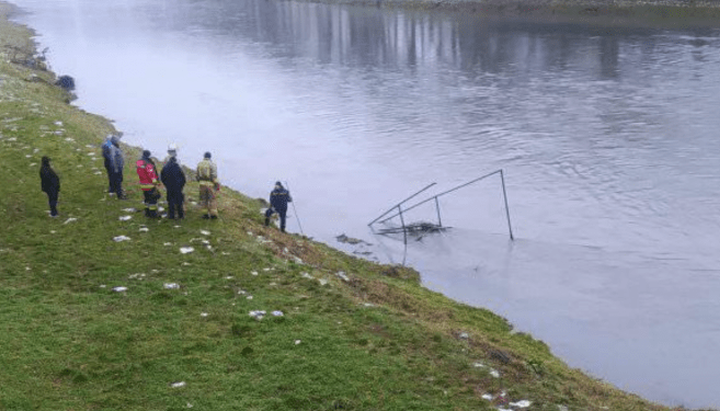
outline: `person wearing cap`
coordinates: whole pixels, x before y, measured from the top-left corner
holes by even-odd
[[[199,195],[202,207],[206,209],[207,213],[203,215],[203,218],[208,219],[217,219],[218,214],[216,197],[216,193],[220,188],[217,176],[217,166],[211,161],[211,152],[206,152],[202,161],[197,165],[196,174],[196,178],[199,183]]]
[[[265,213],[265,226],[269,226],[270,218],[274,212],[280,216],[280,230],[285,233],[286,222],[286,218],[288,202],[292,202],[292,199],[288,190],[284,188],[280,181],[276,181],[274,189],[270,193],[270,206]]]
[[[47,194],[50,210],[50,217],[58,217],[57,205],[60,189],[60,179],[50,165],[50,158],[44,155],[41,160],[40,176],[41,180],[41,190]]]
[[[109,170],[110,192],[116,194],[118,198],[122,200],[126,199],[124,192],[122,188],[124,163],[124,157],[119,145],[119,137],[114,134],[111,138],[111,143],[108,154],[109,160]]]
[[[136,163],[136,169],[139,177],[140,187],[143,191],[145,207],[145,216],[151,218],[158,218],[158,210],[157,201],[161,196],[157,188],[159,181],[156,171],[155,165],[151,158],[151,152],[148,150],[144,150],[141,157]]]
[[[182,191],[186,181],[185,175],[177,161],[177,147],[171,144],[168,149],[168,154],[169,158],[162,169],[160,177],[162,184],[165,186],[168,205],[168,210],[167,219],[174,219],[177,211],[177,219],[184,219],[184,212],[183,208],[184,196]]]

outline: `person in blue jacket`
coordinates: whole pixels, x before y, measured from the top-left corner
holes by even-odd
[[[184,212],[183,205],[184,199],[183,188],[186,183],[186,178],[183,171],[177,161],[177,149],[175,145],[171,145],[168,149],[169,160],[162,169],[160,178],[167,191],[168,212],[167,219],[174,219],[177,211],[177,219],[184,219]]]
[[[118,199],[122,199],[123,200],[127,198],[122,188],[124,163],[124,157],[119,145],[120,136],[115,135],[111,137],[111,144],[108,151],[110,179],[111,192],[116,194]]]
[[[285,233],[286,217],[288,202],[292,201],[289,191],[283,187],[280,181],[277,181],[274,188],[270,194],[270,205],[265,214],[265,226],[269,226],[270,218],[274,212],[275,213],[279,214],[280,220],[280,230]]]

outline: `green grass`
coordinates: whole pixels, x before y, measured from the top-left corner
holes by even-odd
[[[126,167],[125,182],[131,199],[123,202],[107,196],[99,145],[113,126],[106,120],[68,105],[69,95],[53,85],[53,73],[26,66],[34,51],[29,32],[0,18],[0,45],[4,54],[0,62],[0,346],[0,410],[237,410],[490,410],[504,405],[500,400],[485,401],[481,395],[506,393],[508,401],[531,400],[530,410],[642,410],[664,409],[565,366],[544,343],[514,331],[507,321],[486,310],[469,307],[422,288],[414,271],[360,260],[299,236],[283,234],[262,225],[259,202],[225,188],[220,195],[221,220],[201,220],[201,211],[189,205],[185,222],[146,221],[142,214],[123,211],[127,207],[142,208],[134,168]],[[48,218],[46,197],[40,190],[38,171],[42,155],[49,155],[62,181],[58,219]],[[269,314],[259,321],[249,315],[250,310],[265,310]],[[197,195],[197,184],[185,188],[189,202]],[[124,147],[130,166],[138,149]],[[113,242],[117,235],[131,236],[131,241]],[[180,289],[164,289],[164,283],[180,283]],[[194,246],[194,253],[181,254],[182,246]],[[343,270],[351,280],[346,282],[335,274]],[[111,291],[116,286],[129,287],[125,293]],[[133,219],[121,222],[118,217],[131,214]],[[273,310],[283,311],[282,318],[270,315]]]

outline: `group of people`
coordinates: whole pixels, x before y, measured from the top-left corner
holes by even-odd
[[[141,157],[136,163],[136,169],[144,199],[146,218],[159,218],[158,201],[162,196],[159,189],[161,184],[165,187],[168,206],[167,219],[184,219],[184,198],[183,189],[187,181],[184,173],[177,160],[177,147],[171,144],[168,148],[168,157],[159,175],[149,150],[144,150]],[[206,152],[196,168],[196,179],[199,184],[199,197],[202,207],[206,210],[203,219],[218,219],[217,193],[220,189],[216,167],[210,152]],[[108,194],[122,200],[128,199],[122,187],[124,164],[124,157],[119,144],[120,136],[110,134],[101,148],[108,177]],[[50,159],[46,155],[42,160],[40,172],[42,190],[47,194],[50,208],[50,215],[55,218],[58,214],[57,205],[60,189],[60,179],[50,165]],[[270,206],[265,213],[265,225],[269,226],[272,215],[276,213],[279,215],[281,231],[285,232],[288,202],[292,201],[289,191],[278,180],[270,194]]]

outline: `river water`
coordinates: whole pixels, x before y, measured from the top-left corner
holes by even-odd
[[[517,328],[543,340],[568,364],[656,402],[693,407],[720,407],[720,201],[720,31],[712,29],[669,30],[484,19],[455,15],[263,0],[117,0],[16,0],[28,13],[17,18],[33,27],[54,71],[76,77],[79,107],[114,119],[126,142],[146,147],[162,158],[168,142],[180,145],[180,161],[193,166],[206,150],[213,152],[223,182],[254,197],[266,197],[275,180],[288,181],[298,209],[287,227],[351,252],[373,252],[368,258],[411,264],[420,271],[425,285],[462,302],[491,309],[509,319]],[[503,168],[515,241],[510,241],[498,174],[439,199],[443,223],[454,229],[409,242],[406,253],[400,239],[374,236],[366,224],[394,204],[433,181],[439,183],[417,200]],[[408,222],[437,219],[433,201],[404,215]],[[373,244],[354,246],[337,243],[334,237],[343,233]]]

